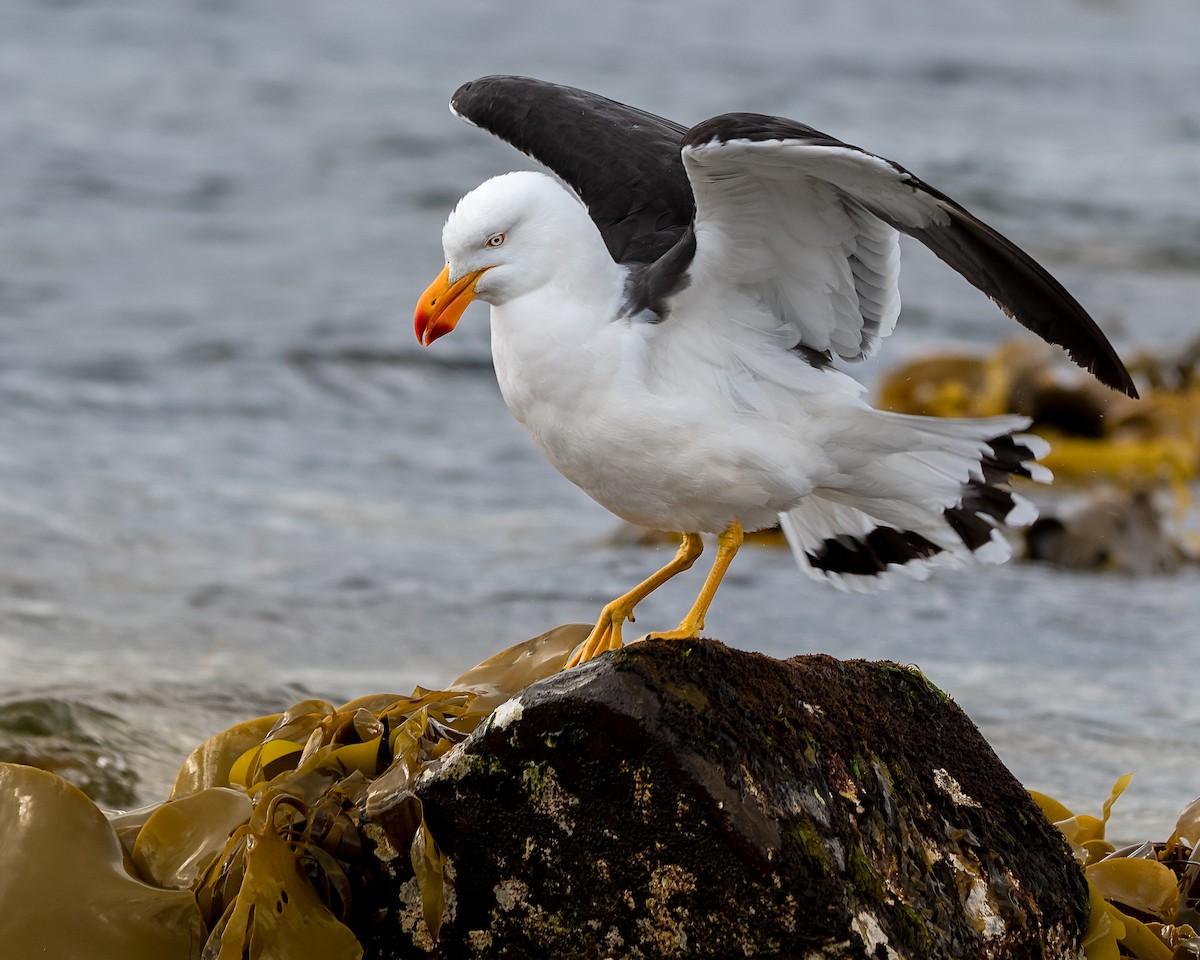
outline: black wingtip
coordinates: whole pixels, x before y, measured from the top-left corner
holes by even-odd
[[[921,228],[897,226],[923,243],[997,304],[1002,310],[1043,339],[1066,350],[1070,358],[1104,384],[1135,399],[1139,397],[1135,384],[1116,350],[1083,306],[1044,268],[1018,246],[945,195],[912,176],[913,186],[938,198],[949,222]]]
[[[1140,399],[1140,394],[1130,374],[1123,364],[1118,360],[1115,368],[1109,364],[1104,365],[1096,364],[1081,364],[1103,384],[1133,399]],[[1080,362],[1072,353],[1072,358],[1076,363]]]
[[[501,75],[488,75],[461,84],[451,97],[450,108],[454,114],[471,123],[476,123],[471,116],[473,102],[477,101],[491,89],[526,85],[535,86],[544,83],[531,78]]]

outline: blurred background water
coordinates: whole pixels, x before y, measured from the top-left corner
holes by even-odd
[[[984,217],[1051,266],[1125,350],[1176,351],[1200,332],[1200,6],[1189,0],[916,0],[885,5],[867,0],[609,0],[605,4],[404,0],[2,0],[0,40],[0,747],[58,756],[65,771],[106,777],[113,806],[159,799],[186,751],[210,733],[312,694],[334,698],[443,683],[498,649],[561,623],[583,620],[662,561],[665,551],[610,542],[618,523],[549,468],[505,411],[491,374],[484,307],[473,308],[455,335],[422,352],[410,332],[413,301],[441,266],[440,227],[455,199],[489,175],[528,165],[515,152],[449,116],[445,104],[459,82],[491,72],[523,73],[589,88],[687,123],[733,108],[788,115],[901,162]],[[1138,772],[1116,815],[1118,835],[1165,837],[1178,809],[1195,795],[1200,575],[1131,579],[1019,565],[953,572],[874,596],[848,597],[801,579],[786,554],[759,548],[739,556],[709,619],[711,632],[731,644],[782,656],[811,651],[914,662],[964,706],[1022,781],[1094,813],[1118,774]],[[905,312],[884,364],[948,342],[982,349],[1019,329],[922,250],[905,247]],[[639,627],[673,627],[699,584],[693,577],[665,588],[639,608]]]

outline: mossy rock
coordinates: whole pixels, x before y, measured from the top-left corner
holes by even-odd
[[[430,831],[448,860],[448,885],[436,957],[664,958],[668,957],[1031,958],[1077,957],[1088,914],[1086,884],[1067,847],[961,710],[918,672],[898,665],[808,656],[781,661],[706,641],[641,643],[531,686],[421,776],[414,787]],[[431,944],[406,859],[392,857],[365,910],[376,922],[357,931],[369,958],[429,957]]]

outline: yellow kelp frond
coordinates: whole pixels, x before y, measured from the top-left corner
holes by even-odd
[[[1085,814],[1075,815],[1063,805],[1043,794],[1033,791],[1028,792],[1046,816],[1059,830],[1071,845],[1077,858],[1086,866],[1115,849],[1105,840],[1105,831],[1113,804],[1128,787],[1132,779],[1132,773],[1119,777],[1103,806],[1101,818]]]
[[[189,795],[211,787],[229,785],[231,768],[247,751],[260,744],[278,719],[278,714],[245,721],[201,743],[187,758],[178,773],[170,795],[172,798]]]
[[[360,960],[363,950],[347,922],[378,873],[380,860],[410,866],[421,896],[423,921],[432,948],[439,934],[453,872],[434,838],[411,786],[413,779],[470,735],[491,712],[530,684],[558,672],[591,629],[588,624],[563,626],[496,654],[439,691],[418,687],[409,694],[366,695],[341,706],[309,698],[278,714],[246,721],[206,740],[184,761],[167,802],[108,820],[87,796],[54,774],[13,764],[0,764],[0,794],[15,800],[0,807],[0,897],[22,906],[0,917],[0,951],[6,956],[105,957],[138,960]],[[63,923],[63,903],[70,904],[70,923]]]
[[[1063,805],[1041,793],[1029,791],[1036,803],[1068,840],[1084,868],[1090,891],[1091,915],[1083,946],[1087,960],[1118,960],[1131,957],[1140,960],[1170,960],[1183,945],[1200,946],[1200,940],[1190,925],[1180,922],[1183,916],[1194,916],[1200,901],[1200,888],[1193,891],[1200,868],[1194,841],[1186,839],[1196,834],[1200,818],[1200,799],[1182,810],[1175,831],[1166,843],[1144,843],[1116,851],[1104,834],[1114,804],[1129,785],[1132,775],[1124,775],[1116,781],[1100,817],[1073,814]]]
[[[244,834],[242,876],[237,894],[228,903],[222,915],[215,922],[205,953],[219,960],[360,960],[363,952],[353,932],[334,917],[302,868],[296,849],[286,838],[286,832],[273,823],[275,810],[283,798],[276,796],[269,803],[265,819]]]
[[[144,823],[133,842],[131,856],[138,875],[147,882],[165,889],[192,889],[209,866],[222,852],[231,833],[250,818],[253,804],[243,791],[220,787],[212,787],[159,805]]]
[[[133,875],[115,831],[96,805],[80,790],[54,774],[23,765],[0,763],[0,796],[20,798],[19,802],[0,805],[0,850],[4,856],[0,876],[0,901],[9,907],[0,913],[0,953],[9,958],[121,957],[125,960],[170,960],[199,957],[205,930],[194,896],[189,890],[163,889]]]
[[[1043,428],[1035,431],[1050,442],[1050,452],[1041,461],[1054,475],[1057,481],[1080,485],[1086,485],[1104,479],[1129,487],[1146,483],[1164,482],[1186,497],[1186,483],[1197,475],[1198,446],[1193,440],[1177,436],[1119,437],[1103,440],[1074,437],[1056,430]]]
[[[1083,938],[1082,946],[1087,960],[1120,960],[1121,954],[1119,941],[1125,937],[1126,931],[1123,914],[1106,903],[1103,896],[1096,887],[1089,882],[1089,924]]]
[[[1135,910],[1140,914],[1147,914],[1161,922],[1173,922],[1178,915],[1180,904],[1180,895],[1175,874],[1168,868],[1156,860],[1124,857],[1111,857],[1093,864],[1086,869],[1088,878],[1107,900]]]

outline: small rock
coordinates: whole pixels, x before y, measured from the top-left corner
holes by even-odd
[[[1024,531],[1026,555],[1029,559],[1077,570],[1114,571],[1136,575],[1147,575],[1177,572],[1187,561],[1187,555],[1180,543],[1168,531],[1164,518],[1148,490],[1142,488],[1129,492],[1104,490],[1095,495],[1082,508],[1058,516],[1045,513]]]

